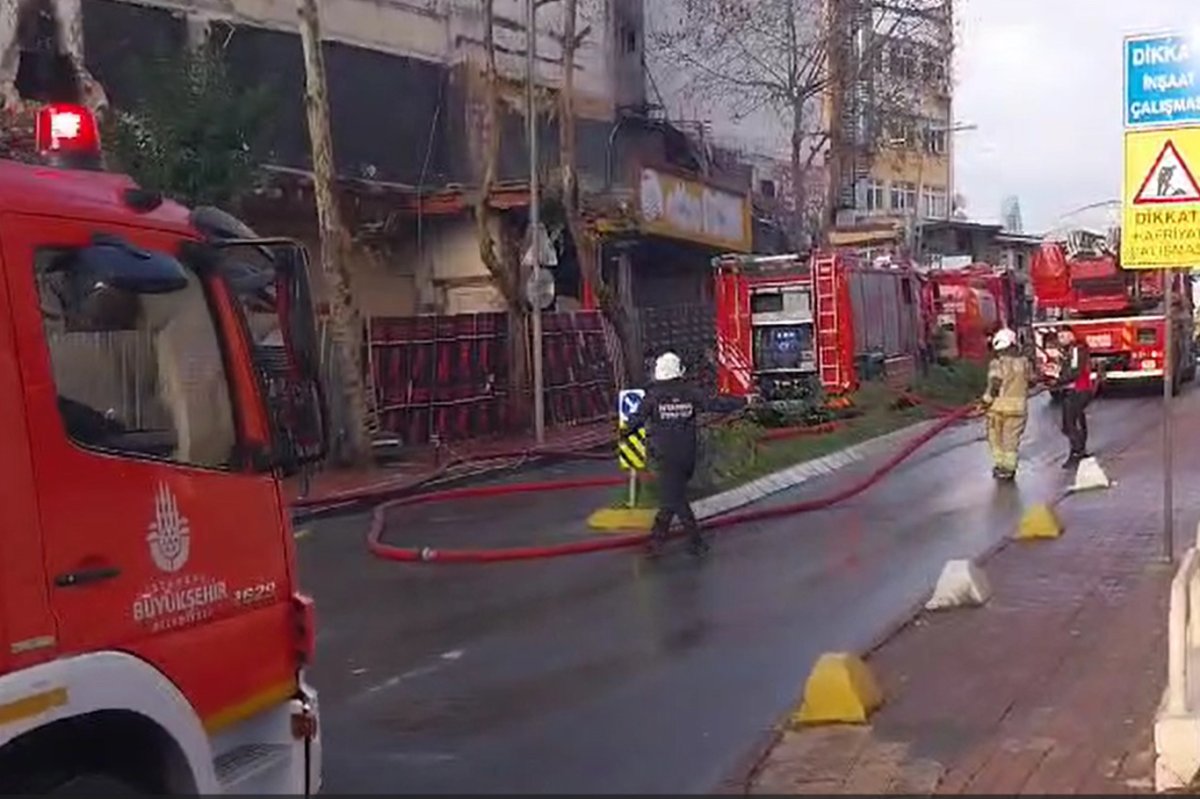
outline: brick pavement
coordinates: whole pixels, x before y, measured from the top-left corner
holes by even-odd
[[[452,442],[437,450],[431,447],[408,452],[402,460],[364,470],[352,469],[326,469],[314,475],[307,495],[308,499],[317,500],[344,492],[374,487],[380,490],[389,490],[438,474],[449,462],[461,459],[491,462],[491,466],[498,469],[513,465],[514,459],[500,458],[502,454],[533,449],[536,445],[532,435]],[[547,430],[545,448],[562,451],[582,451],[601,445],[614,435],[615,421],[602,422]],[[293,501],[301,493],[301,481],[297,476],[285,481],[285,495]],[[478,472],[479,466],[471,466],[469,471]]]
[[[1009,542],[983,562],[995,594],[986,607],[923,614],[871,654],[868,661],[884,689],[887,702],[865,727],[833,727],[784,731],[745,786],[750,793],[1141,793],[1153,791],[1153,717],[1165,683],[1167,606],[1172,570],[1156,562],[1160,544],[1161,472],[1157,434],[1102,462],[1117,485],[1109,490],[1069,497],[1057,509],[1067,530],[1062,538],[1046,542]],[[1190,477],[1200,473],[1200,429],[1177,422],[1180,436],[1176,451],[1177,549],[1190,545],[1200,509],[1200,487]]]

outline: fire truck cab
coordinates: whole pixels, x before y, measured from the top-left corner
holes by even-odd
[[[321,783],[316,696],[303,679],[314,648],[314,606],[297,588],[293,535],[279,477],[325,456],[325,425],[304,249],[288,241],[258,239],[236,220],[212,209],[192,212],[100,169],[96,124],[84,108],[51,105],[38,112],[36,162],[0,161],[0,524],[0,789],[10,793],[314,793]]]

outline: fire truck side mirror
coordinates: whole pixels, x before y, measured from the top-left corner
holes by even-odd
[[[281,333],[284,337],[291,383],[286,400],[287,415],[277,433],[273,449],[276,453],[275,466],[287,473],[296,471],[302,466],[321,461],[326,457],[328,449],[328,412],[321,374],[321,347],[309,280],[309,266],[305,250],[297,243],[271,247],[275,258],[275,285],[276,303]]]
[[[216,254],[216,265],[239,303],[252,343],[252,355],[264,394],[272,429],[270,457],[262,464],[264,468],[278,469],[286,474],[296,473],[304,466],[325,459],[328,448],[328,413],[321,375],[321,348],[309,282],[308,260],[303,247],[289,239],[250,239],[209,240]]]

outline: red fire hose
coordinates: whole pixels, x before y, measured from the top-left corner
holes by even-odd
[[[452,459],[430,473],[408,482],[368,485],[324,495],[297,498],[292,503],[293,509],[310,514],[334,511],[362,503],[376,503],[397,497],[406,497],[410,504],[418,504],[419,497],[408,496],[427,485],[460,476],[467,477],[472,475],[450,475],[456,468],[508,460],[522,462],[532,459],[609,460],[611,454],[588,451],[597,447],[615,444],[616,438],[607,436],[593,439],[575,445],[572,449],[534,448],[493,452],[482,458],[461,457]],[[770,429],[762,432],[760,441],[773,442],[800,437],[823,435],[841,429],[845,423],[833,421],[820,424]],[[901,392],[898,396],[914,405],[925,405],[939,415],[956,414],[959,409],[939,405],[909,392]],[[596,478],[612,481],[611,485],[624,484],[624,478]],[[720,416],[713,424],[718,424],[729,419],[737,413]],[[507,493],[517,493],[512,486],[507,486]],[[601,482],[591,487],[609,485]],[[490,495],[469,494],[473,497]]]
[[[555,544],[495,549],[440,550],[433,547],[401,547],[382,542],[388,512],[399,507],[484,497],[622,485],[626,479],[620,476],[588,478],[574,480],[457,488],[398,498],[378,505],[373,512],[367,539],[368,549],[376,557],[397,562],[452,565],[496,563],[545,559],[639,547],[646,541],[643,533]],[[934,437],[951,426],[975,413],[977,407],[973,404],[945,412],[934,425],[906,445],[866,477],[828,496],[780,506],[720,516],[702,523],[704,529],[719,529],[750,522],[824,509],[855,496],[868,489]]]

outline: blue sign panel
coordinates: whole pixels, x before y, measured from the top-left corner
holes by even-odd
[[[1180,34],[1132,37],[1125,40],[1125,128],[1140,128],[1160,126],[1179,126],[1200,123],[1200,45],[1193,37]]]
[[[644,395],[644,390],[638,389],[620,390],[618,401],[618,408],[619,418],[622,424],[627,423],[636,413],[640,407],[642,399]]]

